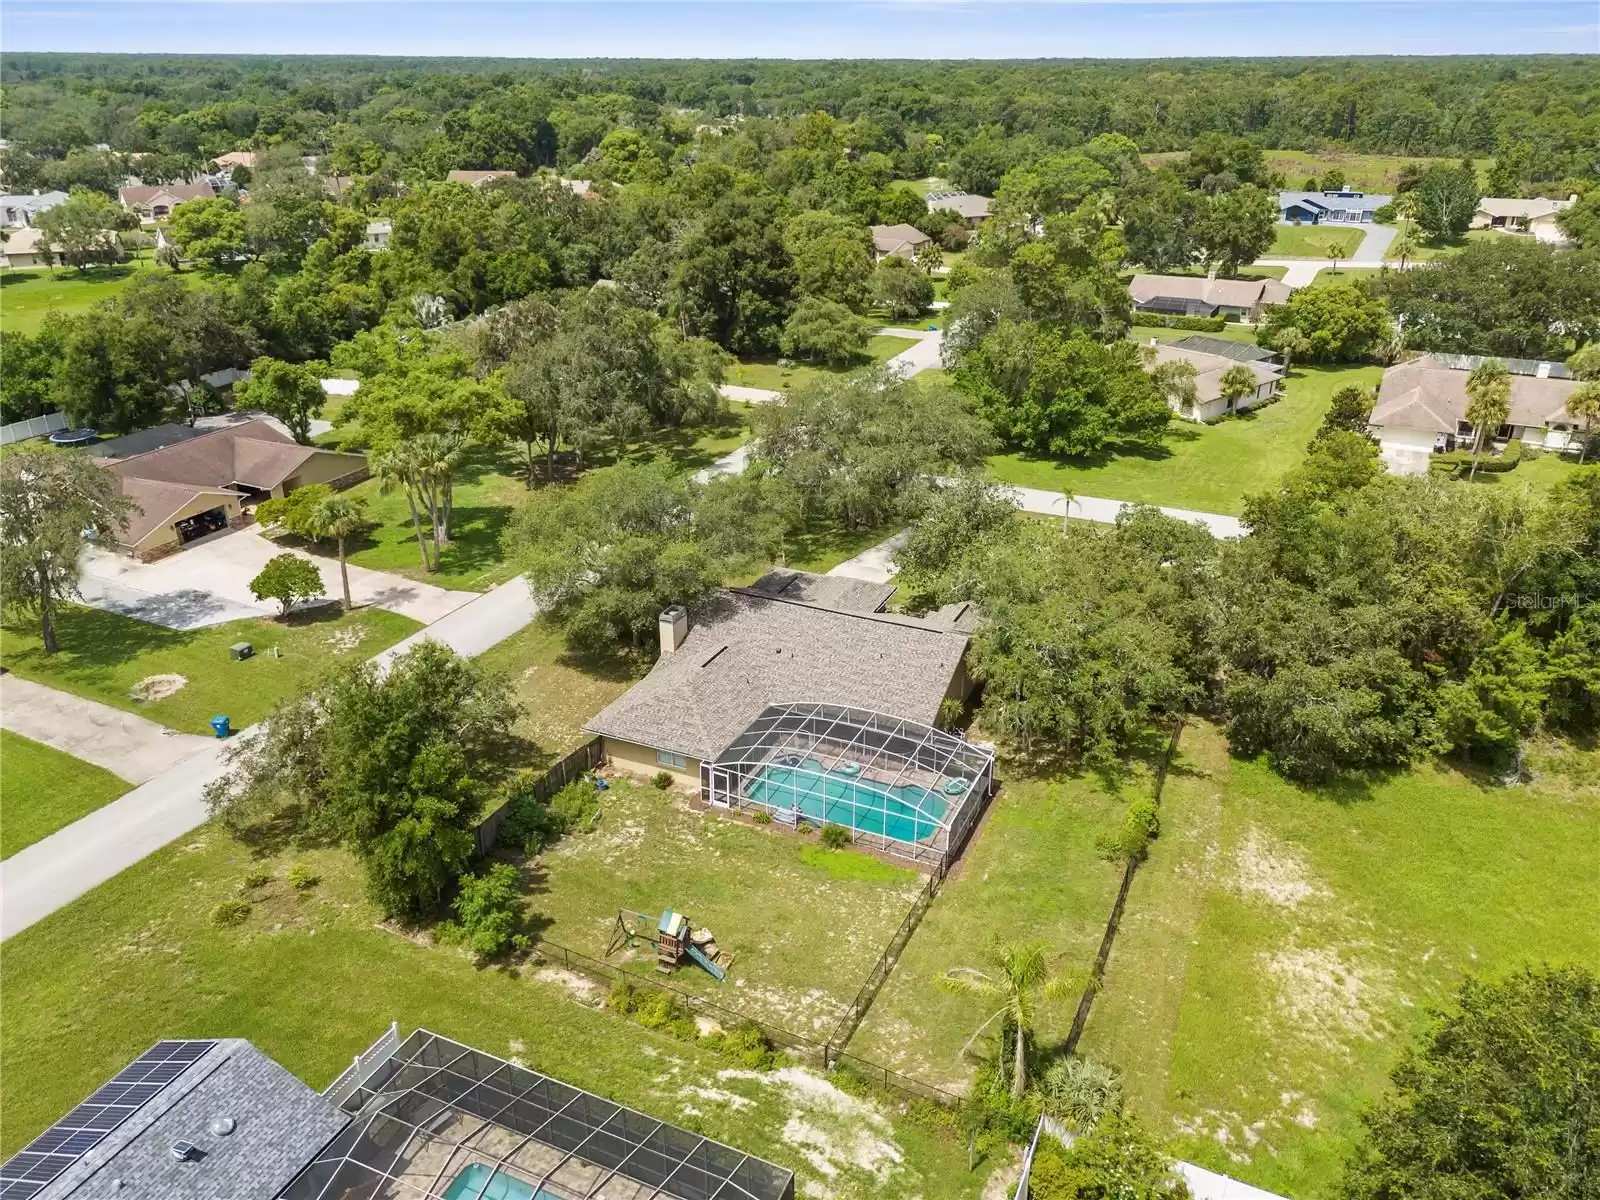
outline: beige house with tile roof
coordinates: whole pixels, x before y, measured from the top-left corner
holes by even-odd
[[[1183,362],[1195,367],[1196,403],[1190,412],[1183,412],[1174,406],[1174,412],[1186,419],[1202,422],[1214,420],[1233,412],[1244,411],[1273,398],[1284,376],[1283,368],[1276,363],[1262,360],[1245,360],[1186,348],[1152,339],[1149,344],[1155,355],[1151,367],[1170,362]],[[1241,365],[1256,378],[1256,387],[1251,394],[1231,402],[1222,395],[1221,378],[1231,368]]]
[[[914,261],[918,252],[923,245],[930,243],[933,239],[911,225],[902,223],[893,225],[874,225],[870,227],[875,262],[891,256]]]
[[[1184,276],[1141,274],[1130,280],[1129,291],[1135,309],[1168,315],[1210,317],[1223,316],[1253,321],[1259,320],[1266,305],[1286,303],[1291,293],[1289,286],[1276,279],[1236,280]]]

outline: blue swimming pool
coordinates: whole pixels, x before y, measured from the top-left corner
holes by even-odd
[[[938,831],[949,802],[959,797],[946,797],[915,785],[880,785],[838,771],[826,771],[817,760],[808,758],[795,763],[765,766],[744,788],[749,799],[776,809],[794,808],[804,818],[814,822],[836,824],[901,842],[916,843],[932,837]]]
[[[480,1163],[473,1163],[466,1167],[452,1182],[445,1194],[445,1200],[559,1200],[547,1192],[539,1190],[526,1183],[495,1172],[492,1168]]]

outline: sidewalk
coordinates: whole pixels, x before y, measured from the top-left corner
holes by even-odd
[[[209,815],[202,797],[205,787],[225,773],[224,749],[259,735],[260,724],[246,729],[229,742],[213,741],[153,777],[124,796],[0,863],[0,941],[40,920],[205,822]],[[524,580],[519,577],[465,604],[433,625],[383,652],[374,660],[385,664],[424,638],[442,641],[463,655],[474,656],[526,626],[537,612]]]

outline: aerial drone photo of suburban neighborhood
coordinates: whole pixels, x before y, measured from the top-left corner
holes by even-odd
[[[0,18],[0,1200],[1600,1200],[1600,21],[1590,3],[1109,3],[231,4],[44,1]]]

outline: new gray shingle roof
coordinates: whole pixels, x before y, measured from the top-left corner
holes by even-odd
[[[679,650],[663,654],[647,676],[584,726],[589,732],[701,759],[713,758],[771,703],[815,701],[868,709],[933,725],[966,651],[969,636],[948,624],[880,613],[846,612],[788,600],[772,599],[746,589],[719,592],[699,614]]]
[[[872,583],[850,577],[826,575],[775,567],[752,584],[749,590],[778,598],[801,601],[839,610],[870,613],[882,611],[895,590],[894,585]]]
[[[38,1194],[40,1200],[269,1200],[348,1123],[347,1115],[243,1039],[226,1039],[211,1049],[117,1130]],[[176,1159],[170,1148],[179,1140],[193,1143],[202,1153],[187,1162]],[[225,1116],[235,1122],[231,1134],[211,1133],[210,1123]]]

